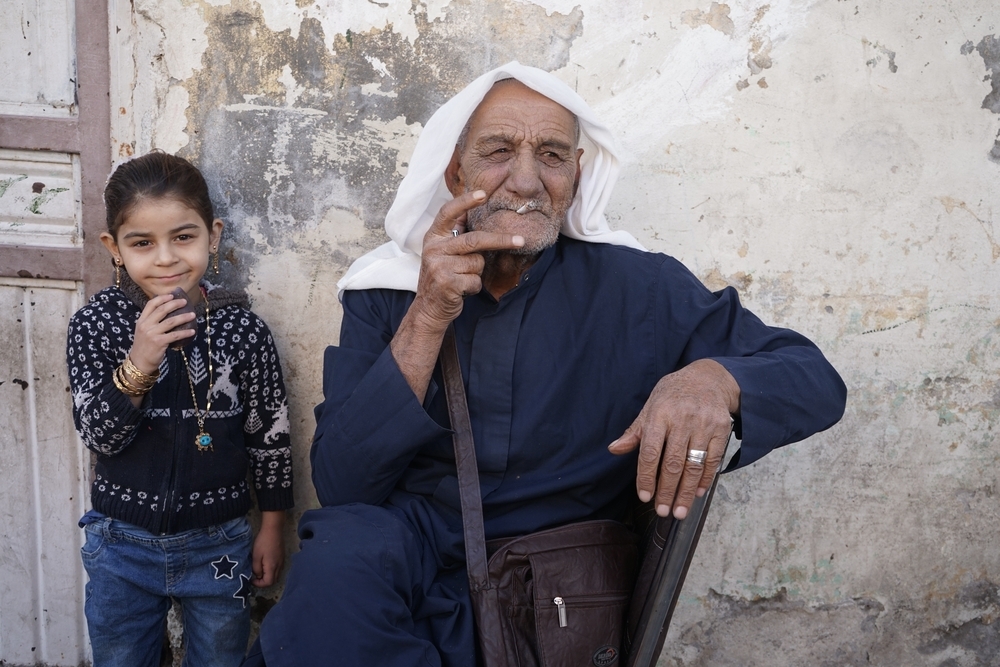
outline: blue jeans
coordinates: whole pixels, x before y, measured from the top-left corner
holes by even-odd
[[[165,617],[174,598],[180,603],[184,631],[185,667],[234,667],[240,664],[247,647],[250,626],[251,528],[245,516],[217,526],[159,537],[133,525],[90,511],[80,520],[87,537],[80,554],[88,574],[85,607],[95,667],[159,667]]]

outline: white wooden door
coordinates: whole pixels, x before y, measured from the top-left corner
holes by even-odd
[[[73,426],[65,356],[65,336],[69,317],[81,306],[90,286],[100,284],[97,241],[102,219],[101,188],[110,166],[108,90],[108,14],[106,0],[0,0],[0,546],[0,665],[81,665],[90,662],[83,610],[85,578],[78,552],[83,538],[76,523],[86,507],[90,457],[82,447]]]

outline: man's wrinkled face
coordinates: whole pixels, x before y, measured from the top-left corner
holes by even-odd
[[[487,201],[467,214],[467,229],[517,234],[524,237],[526,243],[518,252],[522,254],[537,254],[556,241],[576,191],[579,175],[579,158],[583,151],[576,146],[576,119],[567,109],[514,80],[507,80],[494,85],[477,108],[470,121],[464,147],[458,147],[445,176],[453,196],[480,189],[487,193]],[[527,211],[520,214],[516,210],[522,207]]]

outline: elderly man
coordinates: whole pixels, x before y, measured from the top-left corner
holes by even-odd
[[[487,539],[513,536],[584,519],[621,517],[633,502],[653,500],[658,512],[684,518],[695,494],[703,493],[722,459],[734,418],[743,446],[732,466],[748,465],[772,449],[831,426],[842,416],[846,388],[815,345],[794,332],[767,327],[740,305],[734,289],[711,293],[678,262],[664,255],[645,252],[630,235],[609,230],[602,213],[618,170],[612,138],[579,96],[549,74],[513,63],[484,75],[438,111],[424,130],[385,226],[393,241],[357,261],[342,282],[344,315],[340,346],[328,348],[312,458],[314,482],[323,508],[306,513],[300,525],[301,552],[295,555],[283,598],[262,624],[261,647],[267,665],[475,665],[477,652],[465,570],[460,507],[447,409],[437,360],[445,329],[454,323],[477,451]]]

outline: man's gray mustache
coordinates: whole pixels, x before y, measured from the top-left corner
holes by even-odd
[[[503,210],[509,210],[521,215],[528,212],[539,210],[542,208],[541,203],[535,200],[528,200],[520,203],[507,200],[491,200],[482,205],[488,214]]]

